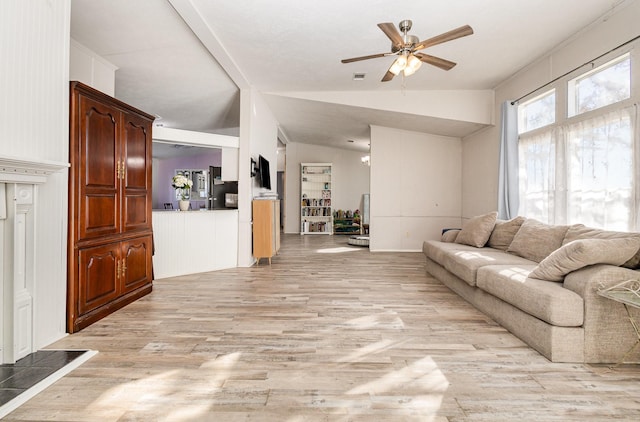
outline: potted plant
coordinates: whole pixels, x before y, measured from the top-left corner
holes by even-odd
[[[180,196],[179,204],[179,208],[181,211],[185,211],[189,209],[189,200],[191,188],[193,184],[192,180],[181,174],[178,174],[172,177],[172,187],[176,190],[176,194]]]

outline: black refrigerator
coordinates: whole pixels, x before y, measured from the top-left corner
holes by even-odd
[[[237,195],[238,191],[238,181],[222,181],[221,176],[220,167],[210,166],[209,173],[209,194],[208,209],[224,209],[237,208],[237,200],[230,202],[225,200],[228,194],[233,195]]]

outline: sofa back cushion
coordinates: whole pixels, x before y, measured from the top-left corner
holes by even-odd
[[[460,229],[446,229],[441,236],[441,241],[447,243],[451,243],[455,242],[460,231]]]
[[[535,262],[540,262],[554,251],[562,246],[562,242],[569,227],[564,225],[549,225],[534,219],[530,218],[524,221],[507,250],[507,252],[512,253]]]
[[[466,221],[463,225],[461,230],[455,240],[456,243],[477,247],[483,247],[487,242],[494,228],[497,217],[497,213],[495,211],[484,215],[476,216]]]
[[[581,239],[570,242],[553,252],[539,263],[529,275],[529,277],[544,280],[561,282],[567,274],[589,265],[606,264],[620,266],[636,253],[640,246],[640,239],[630,238],[613,238],[611,239]]]
[[[640,239],[640,233],[619,232],[602,230],[588,227],[582,224],[576,224],[569,227],[564,239],[563,244],[567,244],[575,240],[584,239],[606,239],[627,238]],[[640,249],[625,262],[621,266],[632,269],[636,269],[640,268]]]
[[[506,251],[525,220],[521,215],[510,220],[496,220],[495,226],[487,243],[487,246],[496,249]]]

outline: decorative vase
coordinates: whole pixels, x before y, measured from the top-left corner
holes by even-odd
[[[189,209],[189,205],[190,201],[188,200],[179,200],[179,207],[180,211],[186,211]]]

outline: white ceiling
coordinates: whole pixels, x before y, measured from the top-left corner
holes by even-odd
[[[245,84],[263,93],[289,142],[306,142],[367,150],[370,124],[461,137],[478,130],[481,125],[412,114],[406,114],[293,98],[291,92],[338,91],[377,91],[476,90],[491,89],[571,36],[613,10],[637,0],[545,0],[525,1],[503,0],[395,0],[325,0],[321,1],[285,0],[274,1],[150,0],[72,0],[71,37],[118,67],[116,74],[116,97],[159,117],[158,122],[168,127],[224,134],[238,135],[239,117],[239,86]],[[449,72],[427,65],[403,81],[399,76],[387,83],[379,82],[394,58],[386,57],[346,64],[339,62],[343,58],[388,52],[391,43],[376,25],[382,21],[396,24],[405,18],[414,21],[410,33],[425,39],[467,24],[475,30],[473,35],[429,48],[425,52],[459,63]],[[177,11],[194,13],[204,25],[198,28],[186,17],[193,31]],[[353,81],[353,73],[366,73],[365,81]]]

